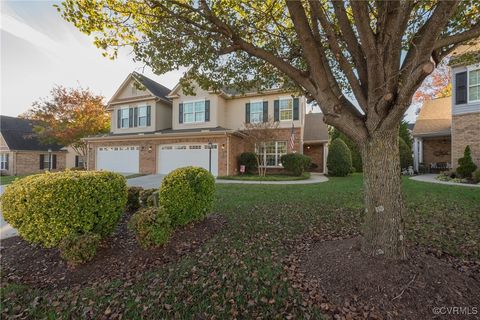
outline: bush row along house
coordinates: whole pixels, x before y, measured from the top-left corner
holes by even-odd
[[[452,77],[452,96],[428,101],[424,103],[420,112],[413,130],[414,142],[414,167],[418,171],[422,165],[431,171],[437,171],[458,168],[458,158],[463,157],[464,150],[467,145],[471,147],[473,161],[480,167],[480,43],[472,45],[460,46],[454,53],[450,62]]]
[[[232,90],[208,91],[194,85],[194,95],[186,94],[179,83],[172,90],[134,71],[123,82],[108,103],[108,110],[111,114],[111,133],[89,137],[84,140],[88,143],[87,168],[91,170],[107,170],[126,173],[165,174],[177,168],[187,166],[197,166],[210,169],[215,176],[239,174],[238,156],[243,152],[250,151],[244,140],[245,123],[265,122],[272,120],[279,124],[275,129],[275,138],[264,146],[260,151],[263,157],[263,165],[275,169],[282,169],[280,159],[282,155],[293,152],[303,153],[311,157],[317,171],[324,173],[328,139],[328,130],[322,119],[322,114],[306,113],[307,102],[304,97],[280,90],[240,93]],[[294,145],[289,143],[293,131]]]
[[[57,144],[45,144],[40,141],[33,129],[34,125],[30,120],[19,118],[0,115],[0,174],[5,175],[18,175],[34,173],[40,173],[46,171],[59,171],[67,168],[78,167],[82,167],[82,158],[70,148],[64,147]]]

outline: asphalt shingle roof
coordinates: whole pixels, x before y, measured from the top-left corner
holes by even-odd
[[[418,116],[413,131],[413,135],[428,135],[430,134],[435,135],[444,134],[449,135],[451,132],[451,124],[452,120],[451,113],[451,97],[446,97],[425,101]]]
[[[42,144],[33,130],[34,125],[31,120],[0,115],[0,131],[4,139],[10,150],[39,151],[48,151],[49,148],[53,151],[59,151],[63,146],[56,144]]]
[[[133,72],[132,74],[134,78],[138,81],[144,86],[154,95],[159,98],[166,100],[170,100],[167,97],[171,90],[171,89],[168,88],[160,84],[141,74],[137,72]]]
[[[323,121],[323,113],[309,113],[305,115],[304,137],[303,138],[305,142],[312,141],[324,141],[329,140],[328,127]]]

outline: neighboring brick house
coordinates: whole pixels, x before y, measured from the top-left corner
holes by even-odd
[[[67,152],[62,150],[62,146],[54,144],[49,145],[43,144],[38,140],[37,136],[33,130],[33,126],[30,120],[0,115],[0,170],[2,174],[13,175],[25,174],[41,172],[48,170],[56,171],[65,169],[66,157]]]
[[[432,171],[438,171],[458,167],[458,159],[462,157],[467,144],[471,147],[473,161],[480,167],[480,45],[464,45],[455,50],[450,63],[452,75],[452,96],[433,100],[425,102],[421,109],[413,131],[414,141],[414,164],[416,171],[423,164]]]
[[[290,152],[304,153],[304,140],[306,99],[278,90],[271,90],[263,92],[249,92],[242,94],[229,90],[223,90],[216,92],[204,90],[198,87],[194,88],[195,95],[186,94],[179,84],[171,90],[134,71],[124,81],[108,103],[108,109],[111,113],[111,133],[87,138],[88,146],[87,168],[91,169],[150,174],[158,173],[165,174],[176,168],[190,165],[203,167],[211,170],[214,175],[233,175],[239,172],[238,157],[242,152],[249,151],[244,139],[245,135],[243,131],[245,123],[273,119],[278,123],[275,140],[267,144],[262,150],[264,165],[277,169],[281,168],[280,156]],[[309,150],[316,150],[323,156],[314,158],[321,172],[324,167],[324,151],[329,136],[320,135],[321,139],[309,143]],[[317,130],[326,131],[326,126],[319,115],[318,121],[309,132]],[[293,129],[295,141],[293,149],[288,144]]]

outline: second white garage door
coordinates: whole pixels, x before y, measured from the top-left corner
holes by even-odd
[[[163,174],[167,174],[177,168],[189,166],[195,166],[202,167],[208,170],[209,168],[209,150],[207,144],[181,144],[177,145],[161,145],[158,149],[158,173]],[[211,171],[214,176],[218,176],[218,145],[214,144],[211,151]]]
[[[101,147],[97,148],[96,159],[96,170],[104,170],[116,172],[129,173],[139,173],[139,146],[118,146],[116,147]]]

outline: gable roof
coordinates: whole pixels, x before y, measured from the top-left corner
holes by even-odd
[[[451,124],[452,120],[451,111],[451,97],[444,97],[446,98],[441,98],[425,101],[417,118],[413,131],[413,136],[444,135],[451,135]]]
[[[323,122],[323,113],[309,113],[305,115],[304,136],[303,138],[304,142],[313,142],[328,141],[329,139],[328,129],[327,125]]]
[[[37,134],[33,131],[34,123],[30,120],[19,118],[0,115],[0,131],[6,143],[10,150],[40,151],[48,151],[49,148],[53,151],[59,151],[63,146],[56,144],[43,144],[38,138]]]
[[[125,86],[127,86],[131,79],[133,79],[143,86],[144,86],[147,91],[153,96],[168,103],[171,103],[170,99],[167,97],[171,90],[168,88],[141,74],[135,71],[130,73],[127,77],[122,83],[114,94],[110,99],[108,103],[109,104],[114,101],[117,96],[121,93]]]
[[[469,41],[467,44],[460,45],[452,51],[452,56],[449,63],[450,66],[459,66],[473,64],[480,62],[480,38]]]

